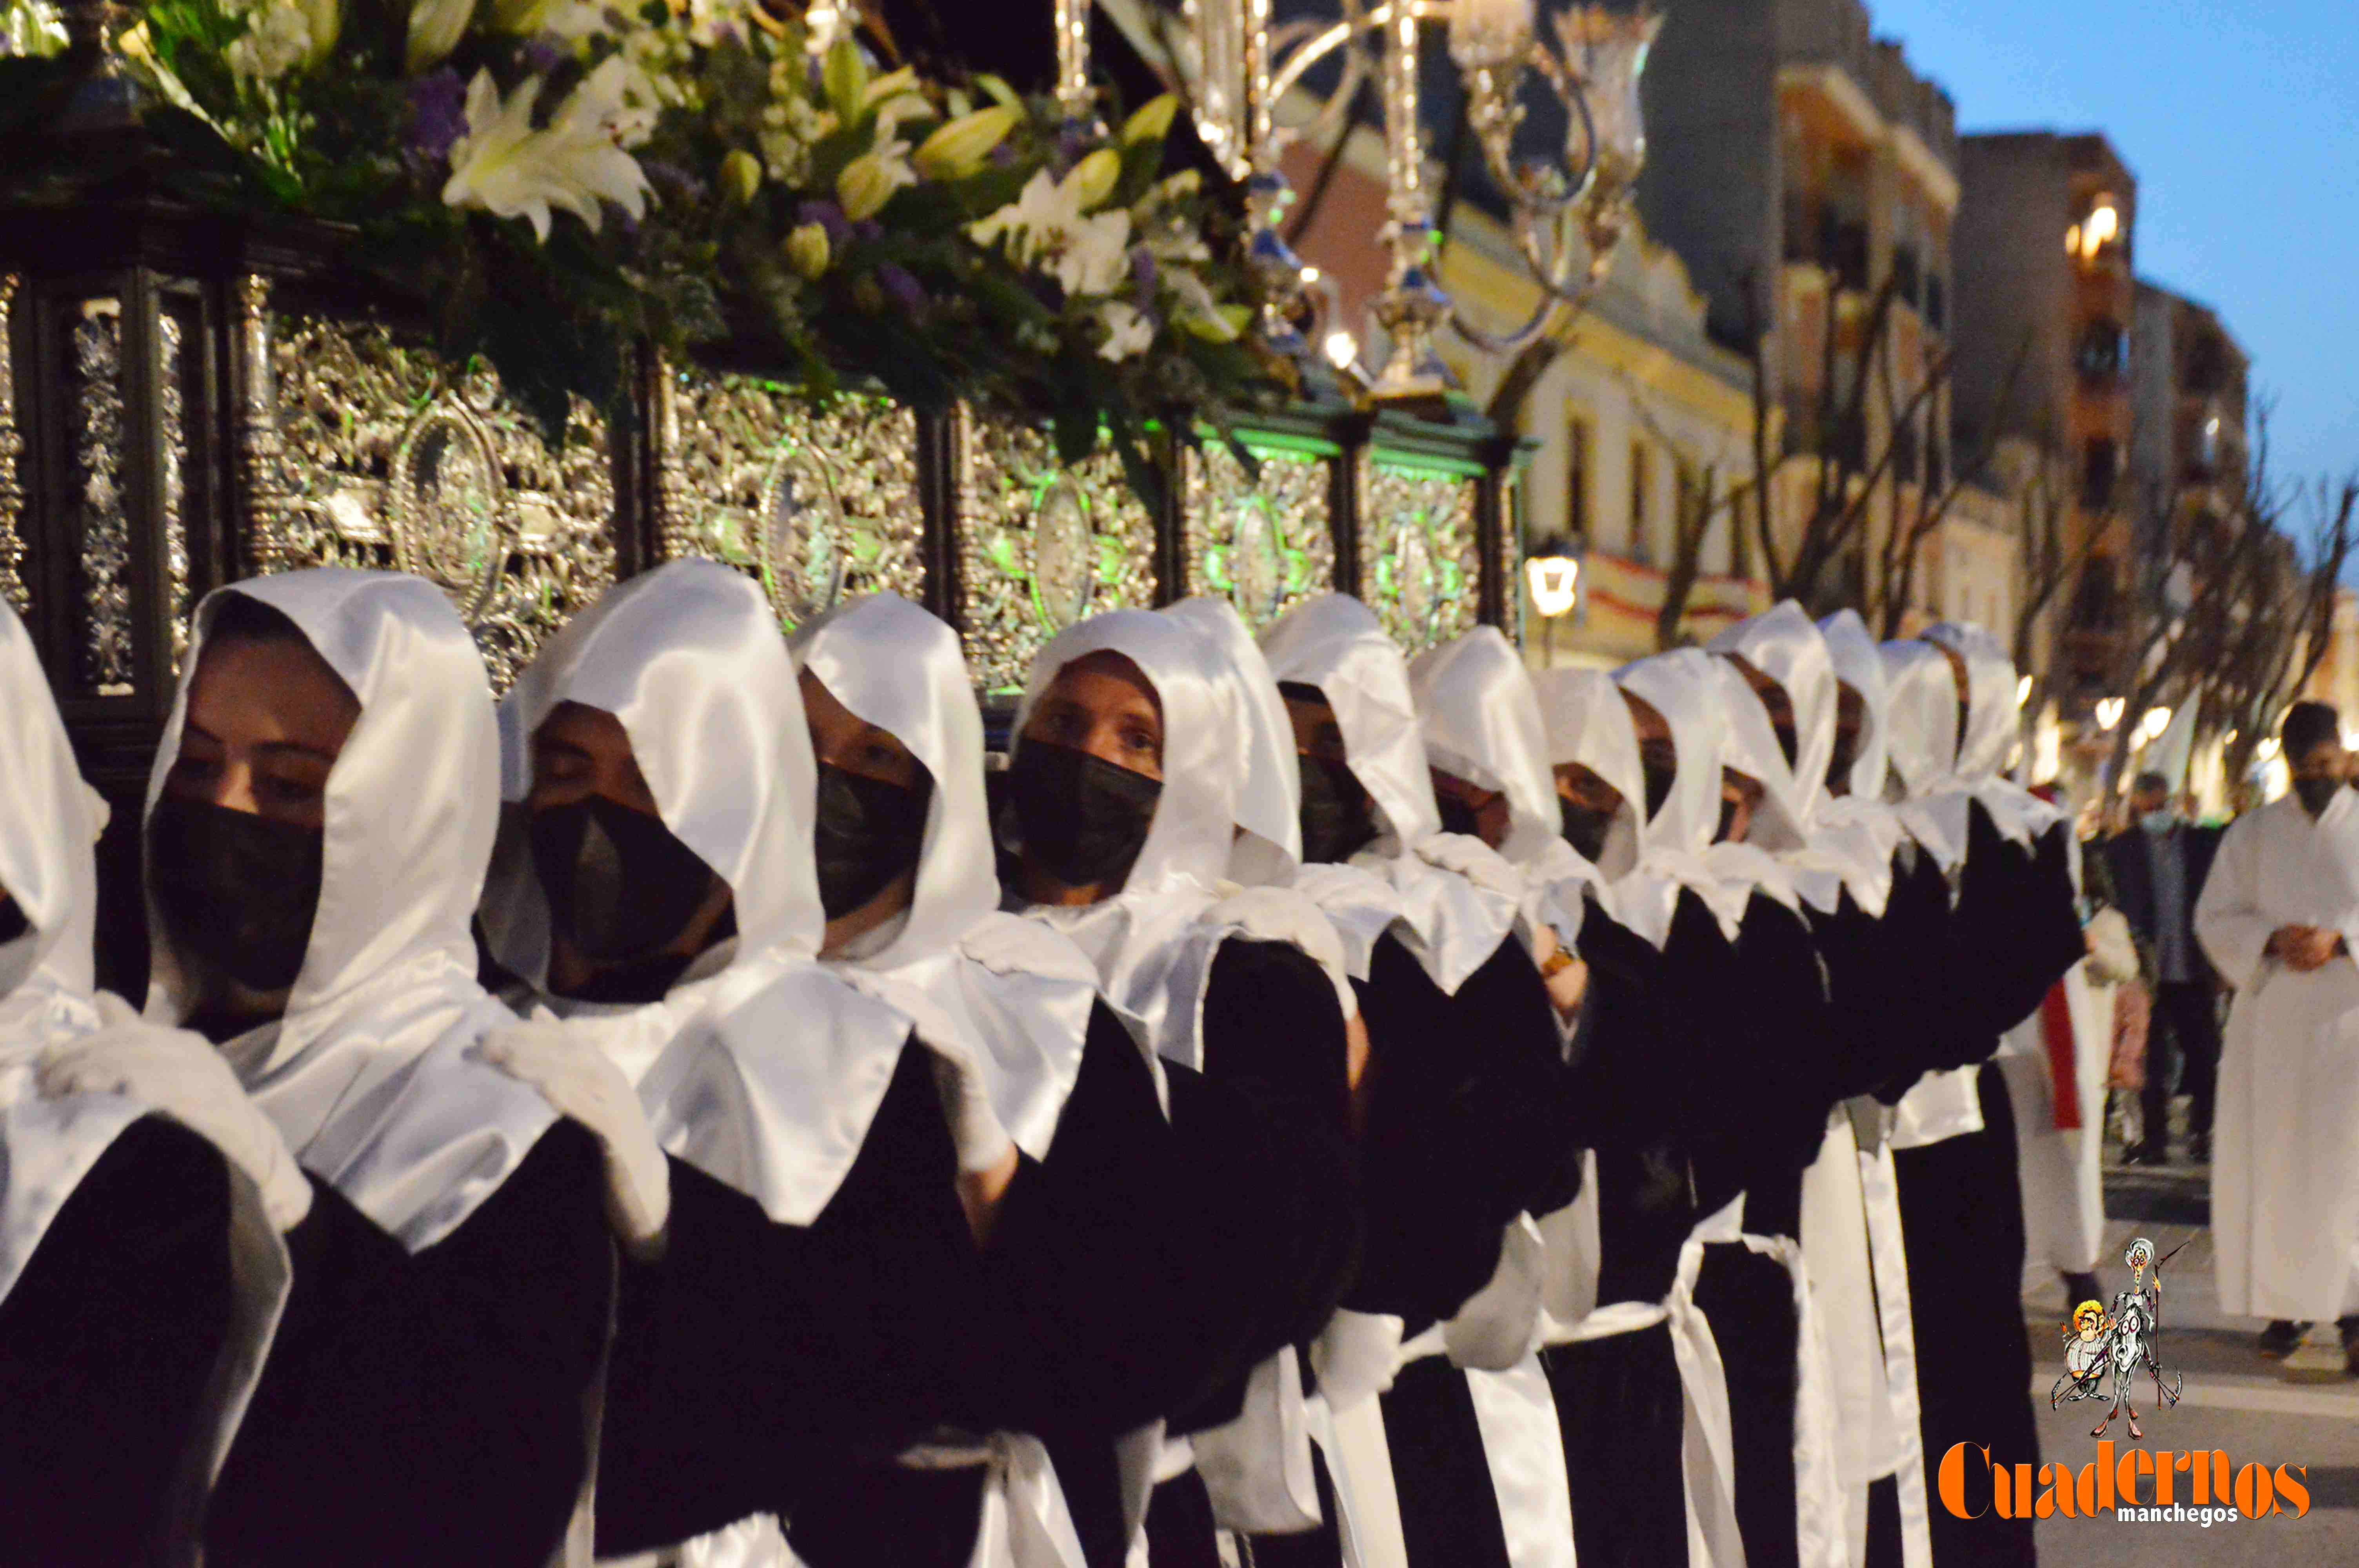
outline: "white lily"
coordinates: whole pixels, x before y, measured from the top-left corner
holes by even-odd
[[[969,226],[970,236],[983,245],[1010,239],[1012,254],[1020,264],[1051,273],[1069,295],[1104,295],[1115,287],[1126,271],[1130,220],[1127,211],[1117,211],[1084,216],[1082,210],[1082,183],[1078,168],[1061,182],[1052,180],[1045,169],[1035,172],[1015,201]]]
[[[414,0],[409,11],[406,66],[412,75],[432,69],[451,54],[463,36],[474,12],[475,0]]]
[[[314,40],[306,9],[289,0],[278,0],[258,7],[247,16],[247,30],[227,48],[223,55],[232,73],[245,81],[273,81],[313,57]]]
[[[601,226],[603,200],[614,201],[636,218],[644,214],[647,183],[636,160],[617,144],[617,124],[631,113],[621,101],[619,84],[601,67],[575,91],[547,130],[532,130],[530,114],[545,81],[534,76],[503,102],[488,71],[479,71],[470,85],[466,105],[468,130],[451,149],[451,175],[441,194],[446,205],[480,208],[500,217],[525,217],[545,243],[554,206],[572,211],[594,232]]]
[[[1143,352],[1152,344],[1155,334],[1153,321],[1128,303],[1116,300],[1108,302],[1100,308],[1101,320],[1107,332],[1107,341],[1099,350],[1100,356],[1115,363]]]
[[[605,30],[608,25],[604,7],[593,0],[494,0],[491,9],[491,24],[500,31],[516,37],[532,37],[547,33],[571,42]]]

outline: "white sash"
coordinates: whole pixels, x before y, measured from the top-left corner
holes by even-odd
[[[950,1469],[988,1466],[978,1528],[968,1568],[1087,1568],[1081,1544],[1049,1454],[1038,1439],[1021,1433],[995,1433],[974,1443],[924,1443],[902,1454],[899,1463],[914,1469]]]
[[[1528,1354],[1515,1366],[1501,1371],[1470,1369],[1464,1373],[1482,1440],[1511,1568],[1576,1568],[1569,1477],[1552,1390],[1536,1354]]]
[[[1885,1458],[1897,1483],[1903,1546],[1903,1568],[1932,1568],[1930,1519],[1905,1246],[1891,1149],[1888,1143],[1871,1155],[1862,1152],[1858,1157],[1886,1369],[1886,1387],[1891,1404],[1891,1451]]]

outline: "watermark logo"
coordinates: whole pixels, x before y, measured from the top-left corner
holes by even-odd
[[[1936,1473],[1936,1494],[1943,1508],[1957,1519],[1974,1519],[1989,1512],[2006,1519],[2095,1517],[2111,1513],[2123,1521],[2211,1523],[2308,1514],[2310,1505],[2306,1466],[2249,1463],[2235,1467],[2225,1450],[2174,1452],[2132,1448],[2116,1454],[2114,1443],[2106,1439],[2097,1444],[2097,1457],[2075,1470],[2067,1463],[2008,1464],[1994,1461],[1987,1447],[1963,1443],[1954,1444],[1940,1457]],[[1969,1484],[1978,1498],[1987,1491],[1988,1502],[1969,1508]]]
[[[2132,1271],[2131,1288],[2116,1293],[2110,1311],[2094,1299],[2081,1303],[2063,1329],[2065,1369],[2051,1391],[2051,1409],[2067,1402],[2105,1399],[2110,1380],[2110,1408],[2091,1433],[2101,1439],[2114,1418],[2126,1413],[2130,1437],[2140,1440],[2144,1435],[2129,1397],[2141,1373],[2151,1376],[2158,1405],[2177,1405],[2183,1390],[2183,1379],[2175,1376],[2166,1386],[2158,1360],[2162,1286],[2161,1265],[2180,1249],[2157,1260],[2151,1241],[2142,1237],[2132,1240],[2123,1260]]]

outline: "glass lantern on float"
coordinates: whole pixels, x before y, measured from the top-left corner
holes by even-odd
[[[1337,328],[1309,297],[1319,276],[1294,254],[1277,227],[1291,200],[1279,160],[1292,141],[1332,135],[1373,75],[1378,89],[1386,140],[1387,279],[1373,310],[1388,341],[1369,388],[1379,400],[1437,399],[1456,385],[1433,347],[1433,334],[1445,322],[1488,352],[1510,353],[1542,336],[1564,311],[1581,308],[1602,278],[1624,226],[1647,148],[1636,86],[1661,16],[1589,3],[1549,12],[1546,29],[1533,0],[1326,0],[1329,11],[1276,21],[1270,0],[1186,0],[1187,32],[1170,49],[1168,63],[1185,91],[1204,144],[1249,190],[1252,252],[1271,288],[1262,330],[1271,346],[1309,359],[1316,349],[1332,360]],[[1516,247],[1542,297],[1528,319],[1506,335],[1489,332],[1460,313],[1434,274],[1441,240],[1425,173],[1428,153],[1419,92],[1425,32],[1431,26],[1445,26],[1486,174],[1506,198]],[[1565,114],[1563,146],[1547,157],[1517,158],[1513,140],[1527,114],[1519,96],[1535,78]],[[1060,81],[1077,90],[1087,81],[1087,28],[1063,25],[1088,0],[1059,0]],[[1335,67],[1307,120],[1281,124],[1276,112],[1323,61]]]
[[[1526,585],[1535,611],[1543,622],[1543,666],[1553,666],[1554,628],[1559,622],[1575,610],[1579,598],[1581,562],[1573,543],[1562,535],[1552,535],[1530,546],[1525,563]]]

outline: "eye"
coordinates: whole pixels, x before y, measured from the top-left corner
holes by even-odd
[[[218,780],[222,771],[222,763],[217,760],[183,754],[176,760],[168,776],[168,788],[176,793],[185,793],[201,789]]]

